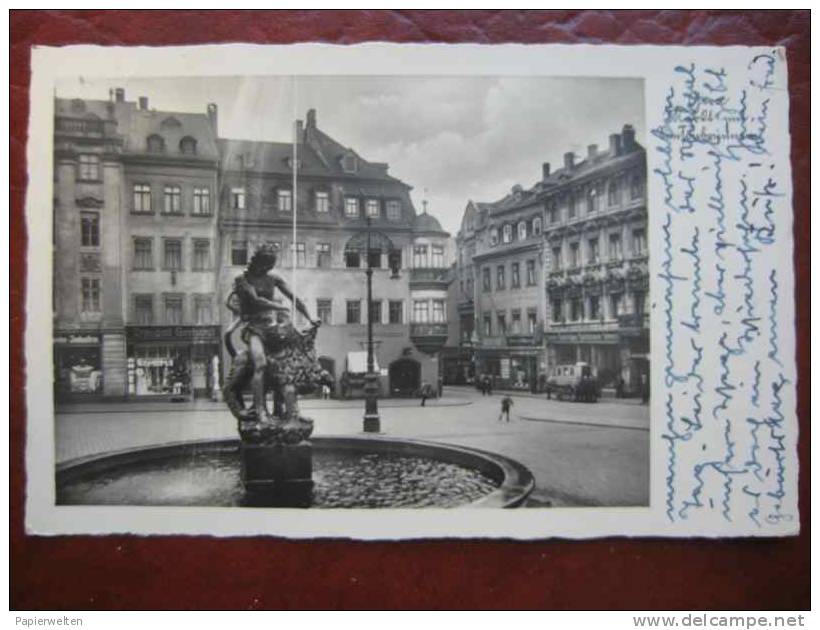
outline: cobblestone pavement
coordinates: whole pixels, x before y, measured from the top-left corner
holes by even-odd
[[[631,506],[648,505],[649,491],[649,408],[629,400],[604,399],[596,404],[555,401],[527,394],[513,395],[512,422],[498,422],[501,395],[483,396],[472,388],[447,388],[442,399],[429,401],[424,409],[414,400],[380,400],[381,428],[384,434],[457,444],[495,452],[517,459],[533,471],[537,484],[529,505],[576,505]],[[57,461],[113,450],[176,441],[236,437],[235,422],[222,403],[164,403],[142,402],[75,405],[61,408],[57,415],[56,438]],[[334,435],[361,432],[363,401],[307,400],[301,404],[304,413],[315,420],[315,435]]]

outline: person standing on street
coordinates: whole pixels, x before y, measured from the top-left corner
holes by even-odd
[[[426,401],[429,396],[430,398],[431,392],[430,393],[431,386],[425,381],[423,381],[420,389],[421,401],[421,405],[422,407],[426,406]]]
[[[506,394],[501,400],[501,412],[498,419],[499,423],[506,415],[506,422],[510,423],[510,410],[513,404],[513,400]]]

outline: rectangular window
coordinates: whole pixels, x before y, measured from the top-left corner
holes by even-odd
[[[622,258],[621,233],[611,233],[609,236],[609,250],[608,254],[611,261],[617,261]]]
[[[620,204],[621,196],[620,188],[620,184],[619,180],[615,179],[609,183],[608,194],[608,206],[614,206]]]
[[[78,180],[95,181],[100,179],[100,161],[98,155],[90,154],[81,154],[79,157]]]
[[[640,176],[636,175],[631,179],[630,192],[631,199],[635,200],[640,198],[643,196],[644,188],[643,180]]]
[[[403,324],[403,302],[399,300],[389,300],[389,324]]]
[[[210,201],[210,189],[202,187],[195,187],[193,191],[193,215],[206,216],[211,214]]]
[[[381,251],[371,249],[368,253],[368,267],[375,269],[381,268]]]
[[[581,298],[573,298],[570,305],[571,315],[571,321],[575,322],[583,319],[583,304]]]
[[[134,184],[133,189],[133,213],[152,213],[151,196],[151,187],[147,184]]]
[[[482,268],[482,286],[484,292],[491,292],[491,272],[489,267]]]
[[[443,323],[446,321],[445,308],[445,300],[435,299],[432,302],[432,321],[436,323]]]
[[[137,325],[153,325],[154,321],[153,302],[153,295],[134,295],[135,320]]]
[[[395,200],[389,200],[386,205],[387,215],[388,220],[399,220],[401,216],[401,205],[399,201]]]
[[[634,305],[634,313],[637,315],[642,315],[645,311],[645,292],[636,291],[633,295]]]
[[[374,324],[381,324],[382,316],[382,300],[372,300],[370,306],[370,321]]]
[[[329,213],[329,193],[325,191],[315,191],[315,211],[318,213]]]
[[[292,247],[292,252],[294,252],[294,258],[296,267],[306,267],[306,248],[304,242],[296,242]]]
[[[588,239],[588,264],[597,264],[599,261],[599,238]]]
[[[230,203],[233,210],[245,210],[245,189],[241,187],[235,187],[231,189],[230,198]]]
[[[526,281],[528,286],[535,286],[536,282],[535,264],[535,260],[526,260]]]
[[[316,299],[316,307],[317,317],[321,323],[330,325],[332,322],[332,299]]]
[[[549,210],[549,214],[550,224],[554,224],[560,221],[560,208],[555,205],[552,205]]]
[[[84,247],[99,247],[99,213],[83,212],[81,215],[81,245]]]
[[[444,267],[444,247],[440,245],[431,245],[431,267],[440,269]]]
[[[375,199],[366,199],[366,216],[369,217],[375,218],[380,216],[380,205],[379,200]]]
[[[505,290],[505,266],[498,266],[496,272],[496,290]]]
[[[598,296],[589,296],[589,319],[593,320],[600,319],[600,301]]]
[[[610,315],[613,320],[618,317],[620,313],[621,293],[614,293],[609,295],[610,301]]]
[[[316,243],[316,266],[319,268],[329,268],[331,265],[331,247],[330,243]]]
[[[346,305],[346,324],[357,324],[361,323],[361,307],[360,300],[347,300]]]
[[[536,332],[537,324],[537,313],[535,309],[528,309],[527,314],[527,334],[533,334]]]
[[[561,300],[552,300],[551,311],[552,321],[557,323],[562,321],[563,317],[562,309],[563,305]]]
[[[570,259],[569,261],[571,269],[577,268],[580,264],[579,243],[575,242],[570,244],[569,248],[570,250]]]
[[[348,217],[355,218],[360,216],[359,204],[359,200],[354,197],[346,197],[345,200],[345,215]]]
[[[292,211],[292,194],[291,190],[287,189],[279,189],[277,192],[277,208],[279,212],[288,212]]]
[[[150,238],[134,238],[134,270],[152,270],[154,265],[152,248],[153,240]]]
[[[245,266],[248,262],[248,248],[247,241],[241,240],[233,240],[231,247],[231,264],[235,266]]]
[[[416,245],[413,249],[413,264],[414,268],[426,268],[428,265],[428,249],[426,245]]]
[[[165,296],[165,323],[171,325],[179,325],[183,323],[183,301],[181,296]]]
[[[182,244],[180,240],[176,239],[164,239],[164,259],[163,268],[167,270],[178,270],[182,269]]]
[[[502,231],[502,240],[504,244],[512,242],[512,224],[504,224]]]
[[[561,247],[554,247],[552,250],[552,271],[560,271],[562,268],[562,252]]]
[[[212,310],[212,299],[208,296],[194,296],[194,323],[198,325],[209,325],[213,323]]]
[[[415,300],[413,303],[413,323],[429,323],[429,302],[426,300]]]
[[[519,334],[521,331],[521,311],[516,309],[511,312],[511,330],[512,334]]]
[[[96,278],[89,278],[85,277],[81,279],[82,295],[82,312],[93,313],[100,312],[100,305],[101,301],[100,290],[100,279]]]
[[[492,322],[491,315],[486,314],[483,316],[484,334],[487,338],[492,336]]]
[[[345,252],[345,263],[347,268],[360,268],[361,259],[360,252],[357,250],[350,250]]]
[[[520,287],[520,262],[515,262],[511,264],[511,288],[515,289]]]
[[[507,335],[507,330],[506,313],[502,312],[497,313],[498,335]]]
[[[576,215],[576,193],[569,193],[567,198],[568,200],[568,218],[574,218]]]
[[[205,239],[195,239],[193,242],[193,251],[192,270],[199,271],[209,270],[211,266],[210,259],[210,242]]]
[[[633,255],[636,256],[643,256],[646,252],[646,238],[644,229],[637,229],[632,231]]]
[[[177,214],[181,213],[181,187],[173,185],[175,186],[164,186],[164,197],[163,214]]]

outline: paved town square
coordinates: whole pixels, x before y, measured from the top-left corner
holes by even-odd
[[[516,459],[532,470],[537,483],[527,506],[639,506],[648,504],[649,408],[633,400],[602,399],[598,404],[562,402],[524,394],[512,396],[514,402],[510,423],[498,422],[501,395],[484,396],[469,387],[446,387],[442,399],[433,399],[422,409],[417,399],[380,400],[381,424],[384,434],[467,446],[498,453]],[[236,425],[223,403],[200,402],[194,403],[153,402],[105,405],[101,403],[66,405],[57,414],[57,462],[97,453],[170,442],[215,438],[235,438]],[[351,434],[362,431],[362,401],[307,399],[302,404],[303,412],[316,421],[315,435]]]

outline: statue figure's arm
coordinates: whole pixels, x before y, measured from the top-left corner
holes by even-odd
[[[290,288],[284,280],[279,276],[274,276],[274,281],[277,287],[285,297],[293,302],[297,310],[307,319],[316,325],[317,321],[313,320],[302,300],[295,296]]]

